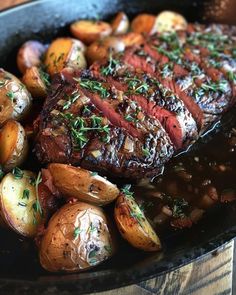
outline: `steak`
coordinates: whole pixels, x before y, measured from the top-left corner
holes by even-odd
[[[186,31],[158,34],[146,38],[144,44],[140,46],[133,46],[118,54],[112,54],[109,58],[93,64],[88,70],[76,71],[65,69],[54,77],[50,93],[47,98],[40,116],[35,146],[35,151],[38,158],[42,163],[57,162],[66,163],[111,175],[133,179],[156,176],[162,172],[165,163],[176,153],[187,148],[234,104],[236,99],[236,70],[235,49],[236,31],[235,27],[220,25],[214,25],[208,26],[191,24]]]

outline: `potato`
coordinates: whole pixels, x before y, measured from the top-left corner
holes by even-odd
[[[144,36],[143,38],[142,34],[134,32],[130,32],[126,34],[120,36],[121,40],[124,42],[125,46],[126,47],[136,45],[141,45],[144,41]]]
[[[7,72],[0,68],[0,127],[5,122],[10,119],[20,120],[24,118],[24,117],[28,112],[31,106],[32,99],[30,94],[27,90],[25,86],[13,75]]]
[[[164,11],[157,15],[154,27],[152,33],[158,32],[161,33],[167,31],[173,32],[171,31],[185,30],[187,27],[187,22],[185,18],[180,14],[170,11]]]
[[[4,171],[10,171],[15,167],[20,165],[25,159],[27,155],[28,150],[28,146],[27,137],[23,127],[22,128],[21,124],[13,120],[9,120],[2,128],[0,131],[0,165],[2,165]]]
[[[31,68],[33,66],[38,66],[42,63],[41,59],[46,50],[46,46],[41,43],[41,42],[33,40],[31,40],[26,42],[22,45],[18,51],[17,56],[17,64],[18,68],[22,74],[24,74],[27,68]]]
[[[123,12],[119,12],[116,16],[112,21],[111,24],[113,36],[114,35],[124,34],[128,32],[129,26],[129,20],[127,15]]]
[[[149,14],[140,14],[136,16],[131,23],[131,30],[134,32],[138,33],[142,33],[151,34],[152,31],[155,24],[156,16]]]
[[[54,184],[57,188],[64,196],[76,198],[82,201],[85,201],[99,205],[104,205],[109,203],[116,199],[119,194],[119,191],[116,185],[113,184],[104,178],[98,175],[97,174],[81,168],[63,164],[52,163],[48,165],[48,169],[51,173]]]
[[[121,194],[118,198],[116,202],[114,213],[115,220],[118,228],[123,238],[127,240],[131,245],[139,249],[146,251],[156,251],[161,249],[161,244],[159,239],[155,232],[138,206],[131,194]]]
[[[109,36],[112,32],[112,28],[111,27],[108,23],[101,21],[84,20],[80,20],[71,24],[70,29],[72,35],[77,38],[83,42],[87,45],[89,45],[95,41],[97,41],[102,38]]]
[[[123,41],[118,37],[108,37],[103,40],[92,43],[88,48],[86,54],[87,59],[89,63],[90,64],[94,63],[93,62],[101,60],[108,57],[111,52],[117,53],[118,52],[124,51],[125,47],[125,45]]]
[[[47,86],[49,85],[49,81],[46,73],[34,66],[28,69],[27,69],[22,79],[22,81],[26,86],[28,90],[34,98],[45,98],[47,94]]]
[[[61,71],[63,68],[67,67],[75,69],[82,68],[86,68],[87,64],[84,56],[85,48],[84,44],[78,40],[71,38],[58,38],[51,43],[46,53],[45,60],[45,64],[47,68],[47,72],[51,75]]]
[[[4,176],[4,177],[0,184],[0,200],[1,216],[7,226],[12,229],[19,234],[28,237],[32,237],[36,235],[37,227],[40,223],[41,219],[41,215],[40,206],[37,197],[37,186],[34,185],[34,181],[36,176],[33,172],[27,171],[22,171],[18,169],[14,174],[10,173]]]
[[[99,264],[112,256],[115,251],[115,246],[109,226],[108,221],[101,208],[82,202],[76,202],[78,203],[66,204],[53,215],[43,236],[39,248],[39,256],[42,267],[49,271],[54,272],[64,271],[65,272],[76,272],[87,269]]]

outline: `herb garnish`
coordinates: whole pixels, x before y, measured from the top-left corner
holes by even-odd
[[[22,199],[25,199],[25,197],[28,201],[30,192],[28,189],[24,189],[23,192]]]
[[[22,170],[20,168],[16,167],[12,170],[12,173],[15,179],[22,179],[22,178],[24,174]]]
[[[189,205],[187,201],[185,199],[181,198],[174,198],[167,196],[163,196],[164,203],[165,201],[172,212],[172,216],[175,218],[182,218],[186,217],[186,209],[187,209]]]
[[[96,172],[91,172],[90,175],[93,176],[97,176],[99,174]]]
[[[136,77],[128,78],[130,77],[125,77],[124,81],[128,82],[128,89],[133,92],[138,94],[142,94],[146,93],[149,89],[149,85],[145,82],[144,82]]]
[[[1,164],[0,166],[0,180],[3,178],[4,174]]]
[[[39,68],[39,72],[41,80],[43,81],[46,87],[49,87],[51,83],[50,82],[50,78],[49,74],[46,73],[46,72],[41,69],[43,68]]]
[[[109,57],[108,65],[106,67],[102,67],[101,70],[101,74],[105,76],[112,75],[114,75],[117,70],[118,66],[119,68],[120,62],[120,61],[116,59],[115,60],[112,56],[112,54],[110,54]]]
[[[93,224],[91,221],[89,228],[90,233],[91,232],[95,232],[97,229],[97,227],[93,225]]]
[[[40,204],[38,191],[38,187],[41,182],[42,182],[41,172],[41,170],[38,174],[34,184],[35,185],[36,195],[36,201],[32,204],[33,214],[33,224],[37,224],[37,220],[36,215],[38,213],[42,216],[43,216],[43,212]]]
[[[95,80],[92,80],[84,78],[74,78],[75,81],[78,82],[81,87],[89,90],[89,91],[98,93],[103,98],[105,98],[109,96],[110,95],[108,91],[103,85],[102,83]]]
[[[10,91],[6,93],[6,95],[12,102],[14,99],[15,95],[13,91]]]
[[[68,110],[71,106],[80,96],[80,95],[77,90],[76,90],[72,92],[71,96],[68,97],[68,99],[63,106],[63,110]]]
[[[210,90],[214,92],[221,91],[219,92],[226,93],[228,89],[228,82],[225,80],[221,80],[218,82],[209,84],[203,83],[201,86],[202,89],[205,90]]]
[[[131,184],[128,184],[124,186],[121,190],[126,197],[133,198],[133,195],[134,193],[130,191],[131,187]]]
[[[75,239],[77,239],[80,234],[82,231],[83,230],[78,227],[77,226],[74,230],[74,234],[73,234]]]
[[[144,156],[147,157],[150,155],[150,151],[146,148],[143,147],[142,150]]]
[[[236,73],[232,71],[228,71],[227,73],[228,77],[231,82],[235,82],[236,80]]]
[[[104,248],[110,255],[112,252],[112,247],[109,245],[105,245]]]

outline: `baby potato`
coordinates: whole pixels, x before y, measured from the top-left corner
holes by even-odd
[[[34,66],[28,69],[27,69],[22,79],[22,81],[26,86],[29,91],[34,98],[45,98],[47,94],[47,86],[49,85],[49,81],[47,75],[49,75],[45,73],[37,67]]]
[[[55,213],[50,220],[40,243],[39,250],[39,256],[42,267],[47,270],[53,272],[58,272],[62,271],[67,272],[76,272],[90,268],[97,265],[111,257],[115,251],[115,246],[106,216],[101,208],[82,202],[76,202],[78,203],[66,204]]]
[[[140,14],[136,16],[131,23],[131,30],[134,32],[144,34],[142,33],[151,34],[155,23],[156,17],[156,16],[149,14]]]
[[[24,85],[20,81],[18,78],[2,69],[0,69],[0,127],[5,122],[10,119],[21,120],[28,112],[31,106],[32,99],[30,94]]]
[[[160,33],[168,31],[172,32],[173,31],[183,30],[187,29],[187,22],[185,18],[180,14],[170,11],[164,11],[159,14],[158,14],[156,18],[155,23],[153,30],[153,33],[157,32]]]
[[[18,51],[17,56],[17,64],[18,68],[22,74],[24,74],[27,68],[31,68],[33,66],[38,66],[42,63],[41,59],[46,50],[46,46],[41,43],[41,42],[35,40],[31,40],[26,42],[22,45]]]
[[[100,41],[97,41],[91,44],[88,48],[86,52],[86,56],[89,63],[90,64],[94,63],[93,62],[101,60],[108,57],[111,52],[117,53],[118,52],[124,51],[125,47],[125,45],[123,41],[117,36],[117,37],[110,36]]]
[[[36,176],[33,172],[24,170],[23,171],[19,169],[16,172],[5,175],[0,184],[0,210],[1,216],[7,226],[12,229],[17,233],[26,237],[31,237],[35,236],[37,229],[38,224],[41,222],[41,218],[40,205],[38,201],[37,196],[36,187],[33,182],[34,182]]]
[[[130,46],[137,45],[137,46],[142,44],[144,41],[144,36],[143,38],[142,34],[135,32],[130,32],[120,36],[121,40],[124,42],[125,46],[126,47]]]
[[[0,165],[2,165],[4,171],[10,171],[15,167],[20,165],[25,159],[27,155],[28,151],[28,146],[27,137],[23,127],[22,128],[21,124],[13,120],[9,120],[2,128],[0,131]]]
[[[99,40],[100,39],[108,36],[112,33],[112,29],[110,25],[108,23],[101,21],[84,20],[80,20],[71,24],[70,29],[72,35],[77,38],[83,42],[87,45],[89,45],[94,42]]]
[[[45,60],[45,64],[47,68],[47,71],[51,76],[59,72],[64,68],[67,67],[75,69],[82,68],[86,68],[87,64],[84,55],[85,49],[85,45],[81,41],[71,38],[58,38],[51,43],[46,53]]]
[[[124,34],[128,32],[129,26],[129,20],[127,15],[123,12],[119,12],[112,21],[111,24],[113,36],[114,35]]]
[[[113,184],[104,178],[100,176],[95,173],[81,168],[63,164],[52,163],[48,165],[48,169],[51,173],[54,184],[57,188],[64,196],[69,197],[77,198],[78,200],[85,201],[99,205],[104,205],[110,203],[119,196],[119,191],[117,186]]]
[[[161,244],[159,239],[155,232],[149,223],[132,196],[128,195],[121,194],[118,198],[116,202],[114,213],[115,220],[118,228],[123,238],[127,240],[132,246],[145,251],[157,251],[161,249]]]

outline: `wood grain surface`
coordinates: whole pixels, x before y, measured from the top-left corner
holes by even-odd
[[[217,251],[217,253],[209,254],[195,262],[187,265],[166,275],[143,282],[139,284],[117,289],[111,291],[96,293],[93,294],[106,295],[150,295],[154,294],[161,295],[229,295],[231,294],[236,295],[236,279],[232,278],[236,276],[235,268],[236,261],[234,252],[235,250],[234,243],[233,241],[228,244]],[[12,6],[25,2],[29,0],[0,0],[0,10]]]

